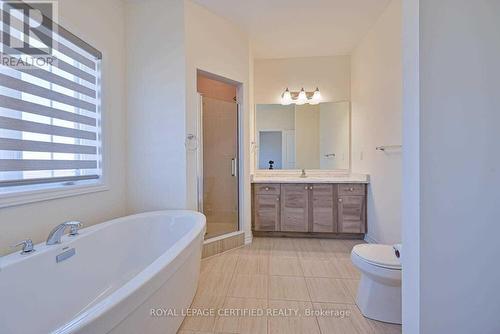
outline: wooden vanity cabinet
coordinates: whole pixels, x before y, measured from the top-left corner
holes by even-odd
[[[253,229],[256,231],[279,231],[280,215],[281,208],[280,203],[280,196],[281,188],[279,184],[255,184],[253,191]]]
[[[365,204],[364,197],[360,196],[339,196],[338,201],[338,232],[343,233],[365,233]]]
[[[285,184],[253,184],[253,207],[252,214],[253,220],[253,230],[257,232],[267,232],[333,234],[359,234],[366,233],[366,184],[331,184],[323,183],[304,184]]]
[[[363,184],[339,184],[338,189],[338,233],[366,233],[366,186]]]
[[[281,187],[281,220],[280,231],[287,232],[309,232],[309,184],[282,184]]]
[[[335,201],[337,188],[332,184],[311,184],[312,218],[312,232],[337,232],[337,207]]]

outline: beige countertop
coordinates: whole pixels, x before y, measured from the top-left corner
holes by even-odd
[[[253,176],[251,183],[362,183],[366,184],[369,183],[369,175],[365,174],[346,174],[344,175],[309,175],[303,178],[297,175],[298,176],[285,175],[281,176],[277,175],[271,175]]]

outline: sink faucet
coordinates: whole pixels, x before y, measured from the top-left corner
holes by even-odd
[[[70,231],[69,235],[74,236],[78,235],[78,230],[84,225],[80,222],[76,221],[68,221],[57,226],[51,231],[47,239],[46,244],[49,245],[59,244],[61,243],[61,239],[67,227],[69,227]]]
[[[307,177],[306,172],[306,170],[304,169],[302,169],[300,177],[302,178],[306,178]]]

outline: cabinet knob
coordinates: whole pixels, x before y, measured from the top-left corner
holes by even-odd
[[[309,189],[312,190],[313,190],[313,186],[310,186]]]
[[[354,190],[355,189],[351,187],[350,189],[349,187],[349,191],[353,192]]]
[[[306,187],[303,189],[308,190],[308,186],[304,186]]]
[[[265,190],[268,191],[269,191],[269,187],[265,187]]]
[[[340,203],[343,201],[342,198],[339,198],[338,201]]]
[[[279,201],[281,199],[278,197],[277,196],[276,201]]]

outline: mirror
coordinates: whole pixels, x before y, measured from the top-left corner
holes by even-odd
[[[316,105],[306,104],[302,105],[256,104],[256,160],[257,168],[263,170],[310,169],[333,170],[349,170],[350,154],[350,102],[329,102]]]

